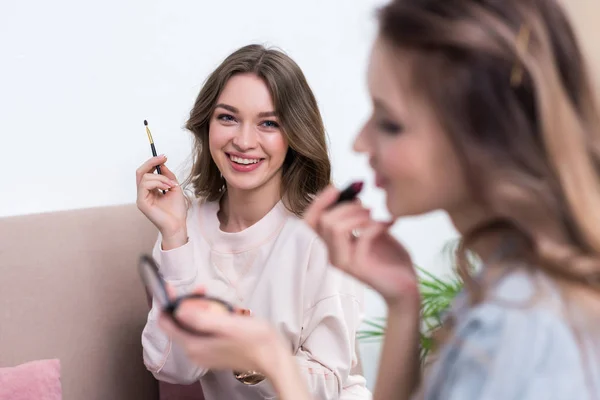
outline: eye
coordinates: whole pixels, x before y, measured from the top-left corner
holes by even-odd
[[[276,129],[280,127],[280,126],[277,122],[270,120],[266,120],[261,123],[261,125],[267,128],[272,128]]]
[[[217,116],[217,118],[218,120],[226,122],[234,122],[236,121],[234,117],[232,115],[228,114],[221,114]]]
[[[385,119],[380,119],[382,120],[377,121],[376,125],[379,130],[385,133],[395,135],[393,134],[398,134],[402,132],[403,130],[403,126],[399,124],[389,120]]]

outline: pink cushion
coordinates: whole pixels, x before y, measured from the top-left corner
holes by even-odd
[[[56,359],[50,360],[41,360],[25,363],[14,367],[0,368],[0,400],[62,400],[62,391],[60,379],[60,361]]]

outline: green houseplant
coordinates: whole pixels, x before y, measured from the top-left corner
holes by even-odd
[[[420,267],[415,267],[418,273],[419,285],[421,296],[421,319],[422,323],[421,328],[420,347],[421,361],[424,361],[427,355],[431,351],[433,344],[432,333],[441,326],[443,316],[450,306],[453,300],[462,289],[463,283],[457,273],[455,272],[448,277],[441,278],[434,275]],[[385,336],[385,327],[386,319],[382,317],[378,318],[371,318],[364,321],[365,328],[358,332],[357,337],[359,340],[368,342],[373,341],[379,341]],[[450,256],[453,271],[456,271],[455,254],[459,244],[459,240],[453,240],[446,244],[442,252]],[[469,257],[469,263],[473,266],[477,264],[475,257]]]

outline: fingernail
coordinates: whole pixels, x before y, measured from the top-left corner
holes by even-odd
[[[170,180],[171,185],[177,187],[175,186],[179,186],[177,182],[171,180],[171,182]]]
[[[166,159],[167,158],[166,155],[162,154],[158,156],[160,157],[158,158],[162,158]]]

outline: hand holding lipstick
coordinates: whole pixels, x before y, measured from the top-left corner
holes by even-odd
[[[418,289],[416,276],[410,256],[405,249],[388,231],[394,221],[382,222],[373,220],[368,209],[358,202],[340,200],[348,197],[351,187],[342,192],[333,187],[329,187],[316,197],[307,210],[304,217],[306,221],[324,241],[327,246],[331,264],[367,284],[380,293],[389,305],[394,305],[409,295],[411,300],[418,299]],[[352,235],[352,231],[361,231],[360,236]],[[355,191],[359,186],[353,186]]]

